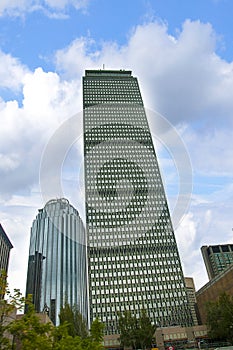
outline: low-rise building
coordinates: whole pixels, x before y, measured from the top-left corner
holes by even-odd
[[[163,350],[169,348],[169,347],[174,348],[181,347],[185,348],[194,347],[198,347],[198,343],[203,339],[207,339],[207,327],[204,325],[197,325],[190,327],[183,327],[179,326],[167,327],[157,328],[155,334],[157,348],[159,348],[159,350]]]
[[[170,347],[175,349],[178,347],[188,348],[194,347],[198,347],[198,343],[203,340],[207,338],[207,327],[204,325],[197,325],[189,327],[174,326],[168,327],[158,327],[155,332],[154,339],[154,345],[160,350],[164,350]],[[114,334],[116,335],[108,335],[104,336],[104,346],[106,350],[123,350],[123,349],[120,345],[119,339],[120,335]]]
[[[227,268],[219,274],[219,275],[212,279],[199,290],[196,293],[197,304],[200,317],[202,325],[203,324],[205,324],[206,320],[206,303],[209,301],[217,301],[221,293],[225,292],[230,295],[233,296],[233,264]]]
[[[198,325],[197,310],[196,292],[193,278],[191,277],[185,277],[184,279],[186,288],[191,312],[194,326],[195,325]]]

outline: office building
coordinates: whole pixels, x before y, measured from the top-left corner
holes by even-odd
[[[230,265],[233,263],[233,244],[223,244],[225,245],[220,245],[202,246],[201,249],[202,254],[209,278],[210,280],[218,275],[223,271]]]
[[[110,335],[118,332],[117,313],[129,310],[138,317],[143,308],[157,326],[180,325],[188,326],[193,323],[188,301],[181,264],[159,168],[137,79],[131,75],[131,71],[95,70],[87,70],[83,79],[84,133],[86,211],[89,269],[89,287],[91,319],[98,318],[105,323],[105,332]]]
[[[37,312],[46,311],[54,324],[58,326],[60,309],[66,298],[70,305],[77,305],[84,318],[88,321],[88,301],[87,278],[87,257],[86,253],[87,249],[85,232],[83,224],[78,212],[74,207],[70,205],[68,199],[53,199],[48,202],[43,209],[40,209],[36,218],[33,222],[31,230],[26,291],[26,295],[32,294],[34,306]]]
[[[191,277],[185,277],[185,284],[190,307],[191,312],[194,325],[198,325],[197,309],[196,292],[193,278]]]
[[[8,271],[8,270],[10,251],[13,247],[8,237],[1,224],[0,225],[0,271],[3,270],[6,272]]]

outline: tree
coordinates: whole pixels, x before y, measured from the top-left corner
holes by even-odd
[[[83,318],[81,313],[80,313],[76,304],[72,308],[68,303],[66,298],[65,302],[64,307],[61,308],[59,316],[60,322],[61,325],[65,323],[65,322],[68,323],[68,334],[73,337],[78,336],[82,338],[86,338],[88,335],[87,326],[86,322]]]
[[[74,350],[78,350],[82,349],[81,346],[81,338],[77,336],[75,337],[70,336],[68,332],[69,324],[65,321],[63,324],[59,326],[54,328],[53,337],[54,342],[53,346],[53,350],[67,350],[65,349]]]
[[[211,301],[206,304],[207,316],[207,323],[209,330],[209,334],[210,338],[218,340],[228,341],[233,343],[233,297],[228,295],[224,291],[219,297],[217,301]]]
[[[91,339],[95,342],[100,343],[103,341],[104,333],[104,328],[105,328],[103,323],[97,318],[92,322],[90,330],[91,335]]]
[[[7,280],[7,276],[5,272],[1,270],[0,275],[0,348],[3,350],[7,350],[12,348],[11,342],[9,336],[8,328],[12,318],[16,313],[16,311],[22,309],[24,305],[25,300],[18,289],[14,289],[13,295],[9,290]]]
[[[77,304],[72,307],[67,303],[67,298],[64,305],[61,309],[59,317],[60,321],[60,325],[56,331],[56,345],[55,349],[63,350],[68,349],[72,349],[83,350],[81,349],[90,350],[99,350],[103,349],[102,343],[103,339],[104,324],[97,319],[93,321],[91,326],[90,333],[90,337],[88,334],[87,327],[86,323],[78,309]]]
[[[151,347],[152,341],[156,327],[152,323],[147,315],[145,310],[142,310],[139,318],[137,320],[136,316],[133,316],[130,311],[126,311],[122,314],[119,314],[118,325],[119,323],[120,341],[122,346],[126,346],[131,347],[134,349],[139,348],[145,349]]]
[[[99,338],[101,337],[95,335],[100,333],[96,330],[101,328],[98,326],[99,327],[94,326],[94,336],[92,335],[85,338],[81,338],[80,336],[76,336],[74,337],[70,336],[68,332],[69,330],[69,325],[66,321],[63,324],[59,326],[54,329],[54,345],[53,350],[68,350],[66,349],[73,350],[101,350],[104,348],[103,347],[100,340],[98,342],[95,338]],[[94,325],[97,325],[96,321]]]
[[[0,350],[9,350],[13,348],[8,336],[7,336],[6,332],[11,335],[20,342],[23,350],[68,350],[102,350],[103,348],[101,342],[103,338],[103,333],[101,330],[103,326],[99,321],[94,322],[91,336],[88,336],[85,322],[76,307],[72,308],[67,303],[64,308],[62,317],[64,316],[62,324],[58,327],[54,327],[51,322],[46,323],[42,323],[38,315],[35,310],[34,306],[29,298],[26,300],[17,288],[12,295],[8,289],[6,274],[1,273],[0,276]],[[15,320],[16,311],[24,308],[26,302],[27,306],[27,313],[23,315],[19,318]],[[9,320],[12,313],[14,317]],[[70,333],[72,329],[73,334],[71,336]],[[7,300],[3,299],[5,295]]]
[[[131,312],[126,310],[123,314],[118,314],[119,317],[118,322],[120,337],[119,339],[122,346],[132,346],[134,350],[136,348],[137,338],[137,322],[136,318],[132,316]]]
[[[27,313],[23,315],[20,319],[17,319],[10,323],[8,327],[9,332],[20,342],[24,350],[31,350],[32,348],[35,350],[48,350],[52,349],[53,345],[53,339],[52,335],[53,327],[51,323],[42,323],[39,318],[34,309],[34,305],[28,303],[28,309]]]
[[[72,336],[69,334],[70,330],[70,324],[66,321],[62,324],[56,327],[49,323],[42,324],[32,304],[28,304],[28,311],[21,319],[13,321],[10,326],[9,330],[22,345],[22,349],[27,350],[68,350],[103,350],[102,344],[91,337],[87,337],[83,338],[79,336]]]
[[[140,317],[138,321],[139,326],[138,327],[138,341],[140,345],[140,348],[144,349],[149,348],[150,348],[152,343],[152,339],[154,335],[156,328],[156,326],[152,324],[150,319],[147,314],[145,310],[142,310],[141,313]]]

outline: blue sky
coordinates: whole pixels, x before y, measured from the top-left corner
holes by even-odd
[[[30,230],[31,223],[38,211],[45,203],[39,180],[41,163],[45,148],[53,138],[55,133],[71,117],[77,113],[77,140],[65,158],[60,174],[64,194],[83,216],[83,189],[80,177],[82,166],[82,100],[81,79],[85,69],[106,67],[116,69],[131,69],[134,75],[138,77],[145,105],[151,115],[149,120],[157,151],[171,211],[175,211],[179,190],[184,184],[182,179],[187,178],[191,182],[192,190],[189,194],[190,204],[183,213],[183,218],[175,229],[185,275],[194,277],[197,289],[208,281],[200,251],[202,245],[232,242],[233,154],[232,146],[233,98],[233,31],[232,16],[233,4],[231,0],[156,0],[152,1],[140,0],[131,1],[113,0],[8,0],[0,3],[0,116],[1,120],[0,141],[0,221],[13,243],[9,271],[9,279],[11,287],[25,289]],[[183,143],[183,152],[189,157],[192,171],[187,175],[187,163],[180,167],[179,159],[182,155],[175,152],[176,146],[173,136],[178,134]],[[173,131],[160,133],[154,117],[156,112],[169,122]]]

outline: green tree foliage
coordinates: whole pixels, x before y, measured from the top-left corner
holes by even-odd
[[[131,347],[132,345],[133,349],[135,349],[137,342],[137,321],[135,317],[133,317],[130,311],[126,311],[122,314],[119,314],[118,325],[119,323],[120,341],[121,345]]]
[[[139,318],[137,320],[136,316],[132,315],[130,311],[126,311],[122,314],[119,314],[118,323],[119,324],[120,340],[122,346],[133,347],[131,348],[135,349],[139,348],[144,349],[150,348],[156,327],[152,323],[147,315],[145,310],[142,310]]]
[[[90,337],[88,334],[86,325],[76,307],[72,308],[67,304],[63,308],[61,317],[64,316],[61,326],[55,327],[50,323],[42,323],[30,299],[26,300],[22,295],[19,290],[15,289],[12,295],[8,289],[6,274],[1,273],[0,276],[0,350],[9,350],[14,348],[9,340],[9,335],[13,336],[15,340],[21,343],[22,350],[78,350],[103,350],[101,342],[103,338],[103,327],[102,323],[98,321],[94,321]],[[27,305],[27,313],[15,320],[16,311],[24,308],[26,301]]]
[[[55,338],[57,339],[57,344],[55,349],[63,350],[68,349],[76,349],[80,350],[84,349],[89,350],[99,350],[103,349],[102,343],[103,339],[103,335],[104,327],[103,323],[97,319],[93,321],[90,331],[90,337],[88,334],[87,327],[86,323],[81,314],[76,306],[71,307],[66,300],[63,308],[61,309],[59,317],[60,319],[60,325],[57,329],[57,334]]]
[[[87,336],[83,338],[80,336],[75,335],[75,336],[70,335],[70,324],[65,321],[59,327],[54,327],[51,323],[47,323],[43,324],[36,313],[34,308],[32,304],[28,304],[28,312],[19,319],[12,322],[9,328],[9,330],[14,336],[21,344],[23,350],[68,350],[102,350],[103,348],[101,342],[96,340],[91,336]]]
[[[90,331],[91,337],[92,340],[97,343],[101,343],[103,341],[104,333],[104,328],[105,328],[103,323],[97,318],[92,322]]]
[[[56,350],[68,350],[66,349],[73,350],[100,350],[104,349],[100,341],[98,341],[94,340],[92,336],[89,336],[85,338],[80,338],[82,337],[78,336],[73,337],[69,335],[69,324],[65,321],[63,324],[58,327],[57,326],[54,330],[54,345],[53,349]]]
[[[68,349],[70,350],[83,349],[81,346],[82,339],[78,336],[74,337],[69,335],[69,324],[65,322],[63,324],[59,326],[54,328],[53,336],[54,338],[53,350],[64,350]]]
[[[16,311],[22,309],[25,301],[18,289],[14,289],[13,294],[10,293],[8,286],[6,273],[2,270],[0,273],[0,349],[5,350],[12,349],[11,344],[9,340],[9,336],[8,327],[9,323]]]
[[[42,323],[37,315],[36,315],[34,307],[32,304],[28,304],[28,309],[27,313],[23,315],[21,319],[17,319],[10,324],[8,328],[10,332],[22,345],[22,350],[31,350],[32,348],[35,350],[47,350],[52,349],[53,341],[52,333],[53,327],[51,323]]]
[[[64,306],[64,307],[61,308],[59,317],[61,325],[65,323],[69,324],[68,325],[68,334],[73,337],[78,336],[82,338],[86,338],[88,336],[87,325],[81,314],[78,309],[77,305],[74,305],[72,308],[68,303],[66,299]]]
[[[140,317],[138,321],[138,343],[140,344],[140,348],[142,349],[146,349],[151,347],[152,341],[156,328],[156,326],[152,324],[150,319],[147,314],[145,310],[142,310]]]
[[[206,306],[207,314],[207,323],[209,330],[209,335],[212,339],[219,340],[230,341],[233,345],[233,297],[225,293],[222,293],[217,301],[213,302],[213,301],[208,302]]]

